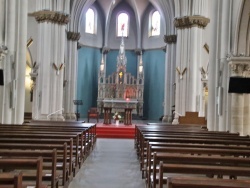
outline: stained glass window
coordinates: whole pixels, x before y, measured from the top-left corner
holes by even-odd
[[[151,36],[155,36],[160,35],[160,15],[158,11],[154,11],[151,17]]]
[[[94,9],[89,8],[86,13],[85,28],[85,32],[87,33],[94,34],[95,30],[94,25],[95,27],[95,14],[93,10]]]
[[[124,36],[122,37],[127,37],[128,35],[128,28],[129,30],[128,26],[129,18],[127,14],[125,13],[120,13],[117,18],[117,36],[119,37]]]

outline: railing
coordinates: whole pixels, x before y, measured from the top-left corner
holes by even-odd
[[[47,115],[47,119],[49,119],[49,115],[50,117],[51,115],[56,114],[56,113],[64,110],[64,108],[63,108],[59,110],[58,110]]]

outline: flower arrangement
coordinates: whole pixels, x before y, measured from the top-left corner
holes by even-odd
[[[116,120],[120,120],[121,117],[122,116],[117,113],[119,112],[115,112],[113,116],[113,119]]]

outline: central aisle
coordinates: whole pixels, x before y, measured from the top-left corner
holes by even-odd
[[[134,139],[106,139],[98,138],[94,149],[89,156],[76,176],[70,184],[69,188],[126,188],[145,188],[145,181],[141,177],[141,172],[139,169],[139,163],[137,159],[136,152],[134,148]]]

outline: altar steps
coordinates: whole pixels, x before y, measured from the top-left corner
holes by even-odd
[[[117,126],[115,125],[109,125],[97,124],[96,132],[97,136],[97,138],[129,138],[133,139],[134,137],[135,131],[135,127],[134,125],[130,125],[126,126],[122,125]]]

